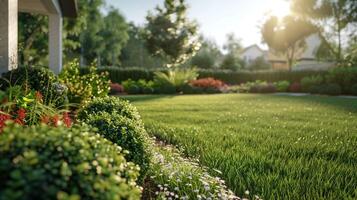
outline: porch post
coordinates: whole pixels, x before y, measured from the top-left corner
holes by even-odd
[[[0,73],[6,72],[12,69],[17,68],[18,62],[18,33],[18,0],[0,0]]]
[[[50,14],[49,17],[49,66],[52,71],[56,74],[59,74],[62,68],[62,16],[59,14]]]

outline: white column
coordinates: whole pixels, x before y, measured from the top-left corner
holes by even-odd
[[[62,68],[62,19],[61,15],[57,14],[50,14],[49,17],[49,66],[52,71],[56,74],[59,74]]]
[[[17,68],[18,62],[18,33],[18,0],[0,0],[0,73],[1,73]]]

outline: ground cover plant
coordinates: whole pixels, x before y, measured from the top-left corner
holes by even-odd
[[[355,148],[357,144],[357,101],[353,99],[314,96],[296,97],[269,95],[237,94],[223,94],[221,95],[175,96],[139,96],[128,97],[137,107],[145,123],[148,132],[165,141],[179,146],[185,154],[199,159],[201,164],[207,166],[212,175],[217,170],[222,172],[221,176],[227,184],[239,197],[248,190],[251,198],[256,194],[264,199],[353,199],[357,198],[356,184],[357,180],[357,171],[355,170],[357,154]]]

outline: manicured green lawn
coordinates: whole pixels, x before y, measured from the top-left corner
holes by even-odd
[[[268,95],[224,94],[222,95],[176,96],[134,96],[124,97],[131,101],[137,106],[150,133],[162,139],[179,146],[190,156],[197,157],[203,165],[211,168],[211,173],[221,176],[238,196],[242,196],[247,189],[251,195],[257,194],[264,199],[357,199],[357,99],[345,99],[333,97],[320,97],[316,96],[298,97]],[[221,175],[213,169],[221,171]]]

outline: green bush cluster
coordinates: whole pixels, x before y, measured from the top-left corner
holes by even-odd
[[[320,75],[316,75],[318,76],[312,76],[304,77],[301,81],[301,85],[302,91],[307,92],[313,92],[314,88],[314,87],[319,86],[322,84],[323,84],[324,80],[322,76]]]
[[[55,74],[47,68],[41,67],[21,67],[2,74],[2,78],[0,80],[0,89],[4,91],[13,86],[18,85],[22,87],[22,89],[26,91],[33,90],[41,92],[44,98],[43,100],[45,105],[53,105],[57,107],[62,106],[68,103],[67,96],[67,87],[59,82],[59,80]]]
[[[126,92],[129,94],[150,94],[154,93],[154,82],[152,81],[147,81],[143,79],[141,79],[137,81],[131,80],[133,79],[129,79],[127,80],[122,82],[125,92]]]
[[[110,88],[110,83],[109,78],[107,72],[98,72],[95,66],[90,67],[88,73],[84,75],[81,74],[78,62],[72,62],[63,69],[59,76],[61,82],[65,84],[68,88],[68,97],[70,102],[78,104],[84,104],[88,102],[91,98],[96,97],[103,97],[108,95]]]
[[[353,90],[353,87],[356,83],[357,85],[357,66],[355,67],[340,67],[330,70],[328,74],[326,76],[326,82],[329,83],[334,84],[338,84],[342,89],[342,93],[347,94],[355,94],[356,90]]]
[[[288,92],[290,84],[290,82],[288,81],[279,81],[274,83],[273,83],[276,88],[276,91],[279,92]]]
[[[290,82],[300,82],[302,78],[307,76],[324,75],[328,72],[320,71],[291,71],[293,72],[285,71],[260,71],[256,72],[244,71],[236,71],[216,69],[197,69],[198,79],[211,77],[215,79],[218,79],[228,84],[234,85],[243,83],[248,82],[253,82],[257,80],[261,80],[269,82],[274,82],[286,80]],[[97,69],[98,73],[105,72],[109,72],[109,77],[112,82],[119,83],[131,79],[136,81],[142,79],[147,81],[154,80],[155,72],[168,72],[168,69],[158,69],[136,68],[130,68],[108,67],[100,67]],[[90,70],[86,67],[87,68],[81,68],[81,73],[86,74]]]
[[[140,190],[135,182],[139,173],[138,167],[132,163],[126,161],[120,147],[106,140],[99,135],[90,132],[88,128],[84,127],[75,127],[70,129],[64,128],[54,128],[43,126],[25,128],[14,126],[9,126],[0,136],[0,199],[5,199],[9,200],[18,199],[130,199],[140,199]]]
[[[147,143],[148,137],[141,120],[135,108],[127,102],[116,97],[107,97],[103,98],[99,98],[92,100],[92,102],[88,104],[78,112],[78,119],[89,125],[98,129],[99,133],[107,139],[119,145],[129,152],[125,157],[129,161],[131,161],[139,165],[141,170],[140,176],[141,180],[145,175],[149,166],[150,156],[149,147]]]

